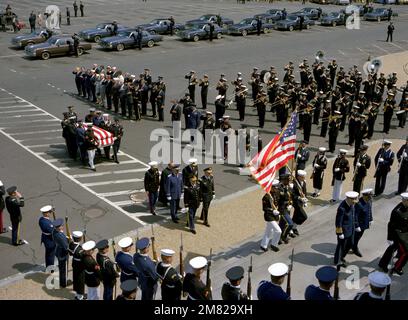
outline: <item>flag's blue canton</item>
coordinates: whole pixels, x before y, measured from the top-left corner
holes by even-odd
[[[295,112],[293,112],[290,121],[287,126],[280,139],[280,143],[283,143],[286,138],[291,136],[296,135],[297,117],[297,113]]]

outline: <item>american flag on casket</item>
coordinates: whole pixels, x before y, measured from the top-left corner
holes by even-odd
[[[100,148],[109,146],[113,145],[114,141],[114,137],[113,134],[108,131],[105,130],[94,125],[92,127],[93,132],[95,136],[98,141],[98,147]],[[86,129],[87,129],[87,125],[85,124],[83,124],[83,128]]]

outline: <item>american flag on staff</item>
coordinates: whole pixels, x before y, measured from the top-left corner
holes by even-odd
[[[269,192],[276,173],[278,170],[287,164],[289,160],[294,158],[296,141],[297,112],[293,112],[289,121],[280,133],[275,136],[273,140],[268,143],[249,163],[249,168],[252,175],[266,192]]]

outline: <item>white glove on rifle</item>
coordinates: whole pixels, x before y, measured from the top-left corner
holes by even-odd
[[[280,215],[279,214],[279,211],[277,210],[273,210],[273,214],[276,216]]]
[[[334,172],[339,172],[340,170],[340,168],[335,168]]]
[[[408,157],[408,154],[404,151],[402,155],[404,157]]]
[[[293,189],[294,185],[293,183],[289,183],[289,187]]]
[[[354,230],[357,232],[361,232],[361,228],[359,227],[358,227]]]
[[[362,164],[359,162],[357,162],[356,165],[357,167],[361,167]]]
[[[339,239],[344,239],[344,237],[345,239],[344,234],[340,234],[339,237]]]
[[[169,197],[168,195],[167,200],[170,201],[171,199],[170,195]]]
[[[320,165],[316,164],[314,164],[314,166],[316,169],[320,168]]]
[[[387,241],[389,245],[393,245],[394,242],[391,240],[387,240]]]
[[[180,199],[184,199],[184,194],[181,194]]]
[[[293,207],[292,205],[288,205],[287,208],[288,211],[291,211]]]
[[[383,162],[385,160],[383,158],[379,158],[378,160],[379,162]]]
[[[215,199],[216,196],[214,194],[212,198]]]
[[[301,158],[302,157],[300,153],[299,155],[298,153],[297,158]]]

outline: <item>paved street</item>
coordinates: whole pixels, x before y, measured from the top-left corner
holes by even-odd
[[[43,262],[37,223],[40,206],[50,203],[56,206],[58,217],[69,216],[71,229],[86,229],[91,238],[114,237],[151,223],[159,222],[168,217],[168,209],[160,209],[156,218],[147,213],[145,194],[143,190],[143,175],[149,161],[149,151],[153,144],[150,140],[151,131],[160,126],[170,130],[169,101],[184,94],[188,83],[184,76],[191,68],[201,77],[204,72],[210,76],[209,109],[214,112],[213,101],[216,95],[215,85],[222,71],[230,82],[240,70],[244,75],[244,82],[248,81],[253,66],[263,70],[274,64],[282,78],[284,65],[290,60],[297,66],[304,57],[313,62],[317,50],[323,50],[327,59],[336,58],[346,69],[355,64],[361,69],[367,59],[408,50],[408,6],[394,6],[393,10],[399,14],[395,19],[394,43],[385,43],[387,22],[375,22],[361,21],[361,30],[347,30],[343,27],[314,26],[309,30],[289,32],[274,31],[266,35],[241,37],[224,36],[223,39],[212,41],[184,42],[166,35],[160,45],[140,51],[131,49],[120,52],[110,52],[100,49],[96,43],[90,52],[77,59],[71,57],[53,58],[47,61],[27,59],[22,51],[10,47],[11,32],[0,34],[0,118],[0,144],[2,148],[2,160],[0,164],[0,179],[7,185],[16,184],[28,200],[24,211],[22,235],[30,244],[17,249],[9,245],[9,234],[0,236],[0,253],[10,257],[0,265],[0,279],[29,270]],[[87,101],[77,98],[72,71],[77,66],[90,67],[93,63],[112,65],[137,75],[146,67],[151,68],[154,80],[161,74],[167,84],[165,118],[163,126],[150,117],[138,122],[123,120],[125,136],[122,142],[119,166],[112,162],[99,162],[95,173],[68,158],[61,132],[60,118],[68,105],[74,105],[80,117],[84,117],[90,105]],[[300,9],[301,4],[290,2],[237,4],[232,0],[220,1],[177,0],[173,1],[151,0],[145,2],[96,0],[85,7],[85,18],[71,18],[71,26],[66,26],[63,18],[62,32],[71,34],[85,28],[93,27],[100,22],[115,20],[129,26],[147,22],[154,18],[174,16],[177,22],[183,22],[206,13],[218,12],[237,21],[272,8],[285,8],[290,12]],[[217,198],[221,198],[255,185],[252,181],[239,175],[235,165],[215,165]],[[9,2],[13,9],[25,23],[31,10],[42,11],[54,1],[36,1],[20,0]],[[268,112],[265,129],[260,130],[265,145],[279,129],[274,116]],[[320,129],[314,126],[312,131],[311,150],[316,150],[320,145],[327,146],[327,140],[317,136]],[[257,127],[257,113],[248,107],[245,123],[249,127]],[[393,119],[393,129],[387,137],[400,138],[408,134],[407,129],[396,129],[396,119]],[[229,110],[233,128],[240,128],[237,110]],[[342,148],[347,142],[347,130],[339,136],[337,148]],[[138,203],[132,203],[128,197],[134,192],[138,192]],[[321,6],[324,11],[339,10],[342,6]],[[374,134],[373,140],[384,138],[379,131]],[[310,243],[321,241],[310,234]],[[377,122],[378,129],[382,128],[382,115]]]

